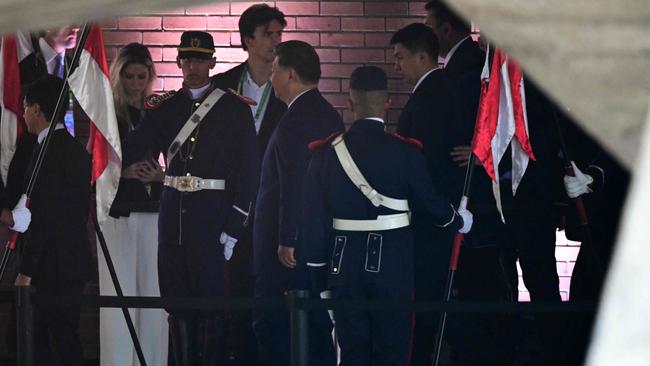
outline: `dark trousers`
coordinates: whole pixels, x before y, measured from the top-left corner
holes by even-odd
[[[290,366],[290,333],[289,314],[286,310],[266,309],[260,309],[253,312],[253,328],[263,353],[263,364],[269,366]],[[309,366],[336,366],[336,357],[332,335],[332,323],[326,310],[315,309],[308,312],[309,330]],[[273,275],[263,275],[256,278],[255,291],[256,297],[284,297],[288,287],[290,274],[288,270],[283,273],[277,273]]]
[[[426,222],[419,222],[416,216],[413,220],[415,260],[415,301],[442,301],[443,299],[454,232],[449,230],[436,228]],[[434,352],[435,340],[440,314],[431,312],[415,313],[415,322],[413,334],[413,344],[411,366],[429,366]]]
[[[376,366],[400,366],[408,364],[412,324],[412,313],[401,311],[392,311],[370,312],[359,310],[342,309],[333,311],[336,323],[337,336],[341,350],[341,366],[371,365]],[[364,284],[357,283],[350,286],[332,288],[332,295],[334,300],[411,300],[411,295],[409,289],[402,291],[398,289],[388,289],[377,283]]]
[[[518,293],[517,289],[518,277],[516,265],[517,258],[520,264],[524,283],[530,294],[531,302],[560,302],[559,281],[557,273],[555,253],[555,243],[556,229],[549,210],[537,207],[537,213],[529,212],[517,212],[509,214],[506,208],[506,234],[502,248],[504,264],[509,277],[509,282],[513,284],[512,289],[512,297],[517,298]],[[561,364],[563,355],[561,337],[557,337],[557,329],[563,325],[563,318],[561,314],[546,313],[535,315],[537,331],[541,341],[546,364]]]
[[[81,366],[85,365],[82,348],[78,332],[81,309],[81,297],[84,286],[72,285],[68,288],[55,291],[47,289],[41,291],[36,287],[34,315],[34,332],[35,366]],[[8,327],[7,342],[9,348],[15,352],[17,336],[16,309],[12,307]],[[39,299],[44,297],[54,300],[58,297],[65,297],[67,302],[63,305],[38,305]]]
[[[252,309],[238,309],[229,311],[226,315],[227,327],[228,355],[234,365],[247,366],[253,366],[257,364],[258,352],[258,344],[253,331],[252,324]],[[250,227],[242,233],[242,237],[238,241],[231,259],[227,264],[228,274],[227,294],[232,297],[245,298],[250,298],[254,296],[254,278],[252,274],[252,244]]]

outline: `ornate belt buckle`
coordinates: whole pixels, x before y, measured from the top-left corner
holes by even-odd
[[[179,177],[178,184],[178,189],[180,190],[187,191],[192,190],[194,185],[194,181],[193,177]]]

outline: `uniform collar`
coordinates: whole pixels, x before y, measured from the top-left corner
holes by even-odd
[[[205,98],[215,87],[213,84],[213,79],[210,79],[210,82],[206,85],[202,87],[194,89],[189,88],[183,84],[181,91],[191,100],[201,100]],[[199,95],[196,98],[195,95]]]

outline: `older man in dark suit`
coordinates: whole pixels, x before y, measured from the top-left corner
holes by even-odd
[[[321,73],[319,57],[310,45],[301,41],[286,41],[277,46],[273,69],[272,81],[277,97],[288,105],[287,112],[280,121],[270,140],[263,158],[261,180],[256,203],[254,227],[254,269],[257,277],[255,291],[257,297],[280,297],[291,287],[304,287],[302,274],[305,268],[296,268],[297,263],[295,250],[304,179],[311,154],[308,148],[309,142],[329,136],[344,129],[341,117],[323,97],[317,88]],[[289,333],[287,313],[282,311],[260,311],[255,314],[254,328],[259,341],[271,356],[272,365],[289,365]],[[310,314],[310,365],[335,365],[335,358],[331,335],[332,326],[326,311],[315,311]]]

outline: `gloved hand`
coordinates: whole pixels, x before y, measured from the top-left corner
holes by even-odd
[[[572,160],[571,163],[575,176],[564,175],[564,183],[567,194],[570,198],[576,198],[584,194],[593,192],[589,185],[593,182],[593,178],[591,175],[585,174],[579,170]]]
[[[11,229],[20,233],[24,233],[28,228],[30,224],[31,220],[31,214],[30,210],[26,206],[27,197],[24,193],[20,198],[14,209],[12,211],[12,215],[14,224]]]
[[[463,221],[463,226],[459,229],[459,233],[464,234],[468,233],[471,229],[473,222],[473,216],[471,212],[466,209],[468,199],[467,196],[463,196],[458,209],[457,212],[461,217]]]
[[[224,257],[228,262],[232,256],[235,245],[236,245],[237,239],[230,236],[224,232],[222,232],[219,240],[222,245],[224,245]]]

